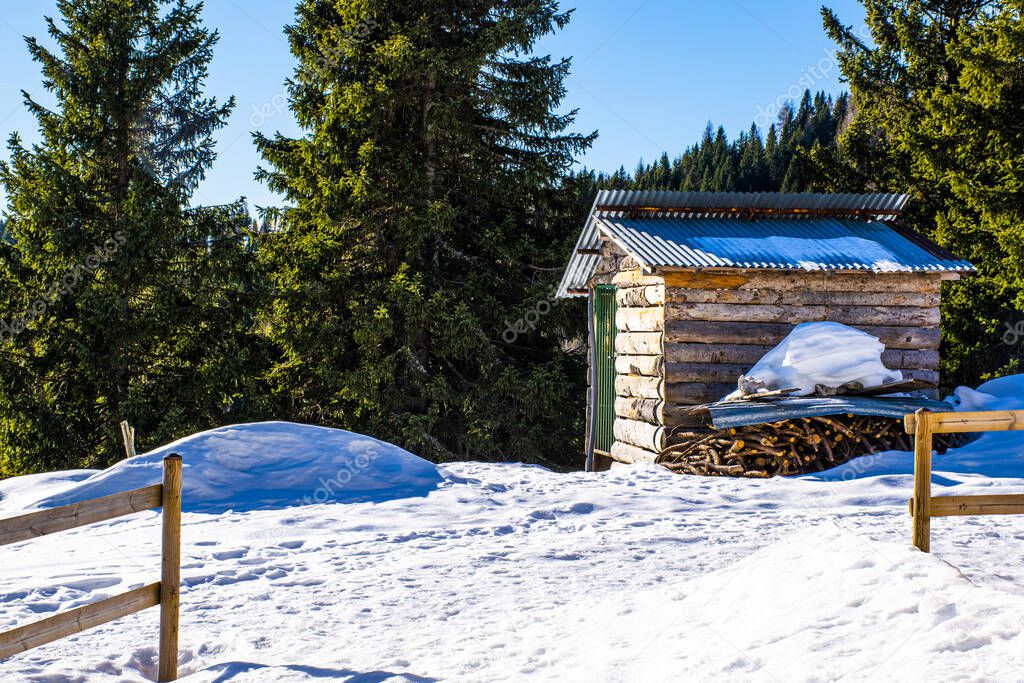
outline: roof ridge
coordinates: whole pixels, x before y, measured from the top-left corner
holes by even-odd
[[[874,193],[865,194],[734,192],[697,192],[654,190],[601,190],[596,195],[593,211],[624,210],[646,211],[671,210],[682,212],[734,213],[750,210],[769,212],[819,212],[830,215],[858,212],[868,215],[900,216],[909,198],[908,194]]]

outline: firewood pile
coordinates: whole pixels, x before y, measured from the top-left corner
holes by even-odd
[[[686,474],[762,478],[818,472],[840,465],[856,457],[892,450],[913,451],[913,436],[904,433],[902,420],[883,417],[846,414],[836,416],[800,418],[771,423],[717,430],[711,427],[699,428],[692,425],[677,428],[670,434],[669,445],[662,452],[657,462],[673,471]],[[935,435],[935,448],[941,453],[959,444],[959,435]]]

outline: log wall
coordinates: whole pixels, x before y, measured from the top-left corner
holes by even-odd
[[[888,367],[901,370],[905,377],[939,382],[939,366],[941,275],[896,273],[815,273],[765,272],[733,274],[677,272],[665,274],[665,321],[664,325],[665,381],[663,392],[668,406],[700,404],[715,401],[735,389],[738,376],[785,338],[796,324],[830,320],[855,327],[878,337],[888,347],[883,359]]]
[[[684,427],[688,419],[686,406],[715,402],[735,389],[738,377],[787,336],[796,324],[829,320],[849,325],[878,337],[888,347],[882,359],[888,367],[901,370],[906,377],[939,382],[939,309],[943,276],[935,274],[815,273],[778,272],[734,273],[671,272],[655,275],[642,273],[633,260],[608,241],[594,284],[617,284],[615,442],[610,455],[619,462],[653,462],[669,441],[673,428]]]
[[[665,288],[658,278],[646,277],[635,283],[618,281],[616,326],[617,330],[616,347],[616,419],[614,425],[615,442],[611,454],[617,460],[625,462],[653,462],[665,445],[665,434],[663,414],[666,399],[664,343],[665,303]],[[617,280],[622,273],[637,272],[623,267],[612,279]],[[620,266],[630,264],[620,261]]]

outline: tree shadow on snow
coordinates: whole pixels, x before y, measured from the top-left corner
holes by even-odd
[[[440,679],[405,673],[382,671],[360,672],[344,669],[333,669],[303,665],[267,665],[251,662],[236,661],[211,666],[204,670],[211,673],[218,672],[217,678],[212,679],[211,683],[224,683],[232,680],[237,676],[261,669],[286,671],[304,675],[311,679],[325,679],[343,681],[347,683],[437,683]]]

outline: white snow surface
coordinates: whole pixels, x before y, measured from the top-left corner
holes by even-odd
[[[556,474],[535,466],[459,463],[437,468],[395,447],[344,432],[278,423],[234,427],[200,434],[101,473],[62,473],[0,481],[0,517],[151,482],[162,453],[183,453],[186,485],[181,636],[181,674],[184,681],[600,681],[1024,681],[1024,515],[934,519],[931,556],[909,545],[912,458],[902,452],[869,456],[817,476],[762,481],[678,476],[656,466],[622,467],[602,474]],[[156,511],[0,548],[0,632],[158,579],[160,518]],[[154,679],[158,610],[152,609],[0,662],[0,681],[145,681]],[[935,460],[934,494],[1024,493],[1024,432],[990,434]],[[994,381],[958,398],[992,410],[1022,402],[1023,376]],[[338,471],[350,472],[328,503],[304,503]]]
[[[5,491],[8,486],[17,489],[21,507],[50,507],[74,503],[162,482],[163,457],[175,453],[183,456],[183,497],[185,510],[208,512],[234,511],[315,503],[367,501],[426,494],[441,482],[442,476],[433,464],[386,442],[341,430],[279,422],[272,422],[219,428],[191,436],[145,454],[127,459],[102,472],[93,472],[82,480],[83,471],[36,476],[66,478],[77,482],[69,487],[47,486],[45,495],[26,505],[26,489],[35,484],[0,483],[0,514],[7,507]]]
[[[837,387],[856,381],[866,388],[903,380],[901,371],[887,369],[880,359],[885,347],[879,339],[867,333],[839,323],[829,322],[801,323],[777,346],[762,357],[743,377],[741,384],[747,383],[768,391],[793,388],[800,389],[791,395],[806,396],[814,393],[817,386]],[[738,390],[728,397],[737,397],[742,393]]]

